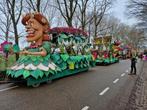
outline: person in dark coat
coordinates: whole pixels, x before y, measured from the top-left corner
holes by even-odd
[[[132,56],[131,59],[131,69],[130,74],[132,74],[136,75],[136,66],[137,60],[135,56]]]

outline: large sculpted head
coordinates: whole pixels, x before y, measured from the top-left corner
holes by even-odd
[[[49,24],[47,20],[42,14],[38,13],[30,13],[26,14],[25,16],[23,16],[22,20],[22,24],[25,25],[26,29],[27,34],[28,33],[27,37],[27,41],[30,42],[35,42],[37,46],[38,45],[41,45],[43,40],[47,40],[49,39],[48,34]]]

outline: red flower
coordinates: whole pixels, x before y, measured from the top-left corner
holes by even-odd
[[[48,32],[53,33],[62,33],[63,32],[73,34],[81,34],[85,36],[87,36],[87,33],[80,29],[75,28],[71,27],[56,27],[48,30],[50,31]]]

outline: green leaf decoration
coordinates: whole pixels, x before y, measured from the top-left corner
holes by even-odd
[[[75,39],[79,41],[81,40],[81,36],[76,36]]]
[[[47,61],[51,60],[50,59],[50,54],[48,54],[44,59]]]
[[[58,66],[56,70],[56,71],[61,72],[62,71]],[[67,66],[66,65],[66,67],[67,67]]]
[[[30,72],[28,70],[24,70],[23,75],[24,79],[25,79],[30,76]]]
[[[20,57],[17,61],[18,63],[22,63],[26,61],[27,61],[28,58],[24,56],[20,56]]]
[[[67,61],[68,65],[69,64],[74,62],[70,59],[68,60]]]
[[[64,34],[60,34],[60,38],[66,39],[70,37]]]
[[[90,61],[91,59],[91,57],[90,59],[87,55],[86,57],[86,61]]]
[[[24,70],[22,69],[20,70],[19,70],[16,72],[14,77],[16,78],[22,75],[22,74]]]
[[[76,56],[77,61],[80,62],[82,58],[79,54],[78,56]]]
[[[7,70],[6,74],[9,75],[11,74],[11,70]]]
[[[40,61],[36,60],[38,61],[33,62],[33,65],[36,66],[40,64]]]
[[[61,58],[66,62],[69,57],[69,55],[67,54],[61,54]]]
[[[40,69],[39,76],[42,78],[44,74],[43,71],[42,72]]]
[[[33,62],[30,60],[26,60],[28,61],[23,62],[25,66]]]
[[[76,70],[77,69],[79,68],[79,64],[77,62],[75,65]]]
[[[84,64],[84,67],[87,67],[87,64]]]
[[[54,74],[55,74],[55,72],[51,70],[49,70],[49,73]]]
[[[32,56],[30,57],[33,62],[34,62],[38,59],[37,58],[36,56]]]
[[[6,53],[10,51],[12,49],[12,45],[10,44],[5,44],[3,47],[3,51]]]
[[[23,59],[23,61],[27,61],[30,57],[31,56],[24,56]]]
[[[79,66],[82,68],[85,66],[82,64]]]
[[[63,70],[65,70],[67,67],[67,63],[64,62],[60,64],[59,67]]]
[[[78,58],[77,60],[78,57],[74,56],[72,56],[71,55],[70,60],[75,63],[76,62],[78,62]]]
[[[60,58],[59,54],[54,54],[53,53],[52,58],[55,64]]]
[[[41,63],[45,66],[48,66],[49,62],[50,61],[44,61]]]
[[[20,51],[20,49],[18,45],[16,44],[14,45],[13,46],[13,51],[16,53]]]
[[[31,74],[34,78],[38,79],[40,75],[41,79],[42,78],[44,74],[43,71],[42,71],[38,69],[37,69],[33,71],[32,70]]]
[[[26,56],[25,55],[21,55],[19,59],[24,59]]]
[[[60,59],[55,63],[60,64],[64,61],[61,59]]]
[[[57,74],[58,73],[57,70],[54,70],[54,74]]]
[[[87,56],[90,58],[88,59],[92,59],[93,56],[91,55]]]
[[[58,44],[60,42],[61,43],[62,42],[62,38],[58,37]]]
[[[42,62],[43,62],[43,57],[40,57],[39,61]]]
[[[37,74],[38,69],[34,71],[31,71],[31,76],[35,78],[36,79],[38,79],[39,75],[38,72]]]
[[[46,53],[50,53],[51,49],[51,43],[46,41],[43,42],[43,48],[48,52]]]
[[[16,61],[19,63],[20,63],[24,60],[23,59],[20,55],[20,58]]]
[[[36,56],[36,61],[42,62],[44,57],[40,56]]]
[[[48,77],[49,73],[50,75],[49,71],[43,73],[47,76],[45,77]]]
[[[10,75],[12,76],[10,77],[14,77],[15,73],[15,71],[11,71]]]
[[[36,56],[37,60],[39,60],[43,57],[40,56]]]
[[[86,60],[86,57],[82,57],[81,60],[84,61]]]

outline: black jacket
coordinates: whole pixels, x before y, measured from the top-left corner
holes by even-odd
[[[133,65],[137,63],[137,59],[133,57],[132,59],[131,57],[131,65]]]

